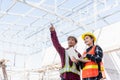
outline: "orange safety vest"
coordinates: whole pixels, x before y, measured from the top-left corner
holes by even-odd
[[[82,78],[84,78],[97,77],[98,75],[98,64],[93,61],[89,61],[91,62],[86,62],[82,70]],[[95,50],[96,46],[93,46],[91,50],[86,54],[89,54],[94,55],[95,54]],[[87,53],[85,51],[83,55]],[[104,67],[101,67],[101,71],[102,69]],[[89,58],[84,58],[87,59]]]

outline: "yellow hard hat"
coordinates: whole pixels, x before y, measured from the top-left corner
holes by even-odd
[[[89,32],[85,32],[87,33],[82,34],[82,38],[84,41],[85,36],[89,36],[93,37],[95,43],[96,39],[96,38],[93,33]]]

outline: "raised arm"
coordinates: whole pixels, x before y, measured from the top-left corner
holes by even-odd
[[[58,53],[62,53],[61,50],[62,52],[64,48],[63,48],[59,42],[55,29],[53,25],[51,24],[50,30],[51,34],[51,39],[54,46],[58,52]]]

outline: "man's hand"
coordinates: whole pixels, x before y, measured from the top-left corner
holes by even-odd
[[[78,61],[76,58],[72,56],[71,61],[77,63]]]
[[[83,56],[81,57],[85,58],[87,54],[83,54]]]
[[[50,31],[55,31],[55,29],[53,25],[54,24],[51,24]]]

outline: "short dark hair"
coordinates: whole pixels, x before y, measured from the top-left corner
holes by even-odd
[[[76,38],[77,37],[71,36],[70,35],[67,39],[68,41],[71,37],[72,38],[74,39],[76,43],[78,42]]]

